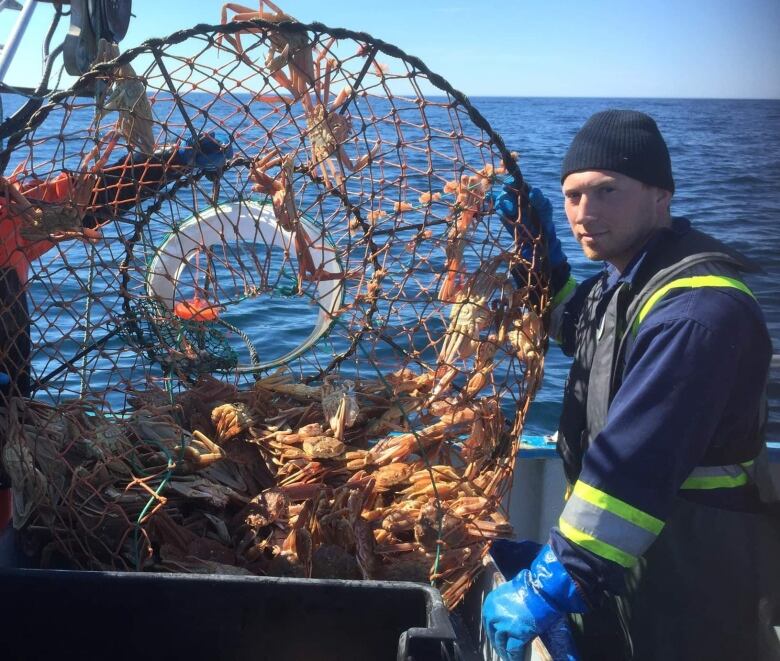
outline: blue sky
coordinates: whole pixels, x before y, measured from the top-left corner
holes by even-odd
[[[327,25],[365,31],[418,57],[457,88],[470,95],[531,96],[775,98],[780,98],[780,0],[549,0],[545,2],[467,2],[459,0],[394,0],[386,3],[367,0],[282,0],[281,7],[302,21],[321,21]],[[221,3],[208,0],[133,0],[135,15],[122,49],[200,22],[218,22]],[[36,10],[31,26],[6,81],[12,84],[32,84],[40,75],[41,44],[53,12],[49,4],[41,4]],[[4,40],[17,14],[8,11],[0,13],[0,40]],[[58,34],[64,35],[65,19]]]

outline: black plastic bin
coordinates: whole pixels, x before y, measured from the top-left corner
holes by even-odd
[[[386,660],[422,661],[454,658],[454,632],[439,593],[428,586],[409,583],[176,574],[53,571],[13,569],[0,571],[0,657],[5,661],[78,659],[82,661],[135,661],[296,660]]]

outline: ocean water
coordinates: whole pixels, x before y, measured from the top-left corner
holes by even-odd
[[[763,266],[765,272],[746,279],[763,307],[776,352],[780,352],[780,161],[780,101],[742,101],[726,100],[503,98],[471,98],[472,102],[503,138],[509,149],[520,153],[520,167],[528,183],[542,189],[553,202],[559,233],[576,277],[581,280],[602,267],[586,260],[571,235],[563,214],[558,167],[572,136],[592,113],[609,108],[629,108],[644,111],[655,117],[669,145],[677,188],[672,207],[674,214],[688,217],[699,228],[734,246]],[[553,345],[546,358],[544,385],[534,401],[525,431],[531,434],[552,433],[556,427],[563,385],[568,369],[568,359]],[[240,318],[233,321],[252,337],[263,337],[263,346],[284,348],[291,342],[290,327],[280,326],[274,300],[265,307],[257,306],[241,311]],[[780,441],[780,363],[770,379],[770,438]],[[46,351],[39,352],[37,372],[48,372],[53,366],[44,362]],[[4,95],[3,101],[7,114],[18,106],[18,100]],[[75,320],[80,313],[75,301],[70,313]],[[102,259],[122,258],[120,253]],[[92,117],[84,115],[84,127]]]
[[[676,190],[672,205],[673,214],[689,218],[694,226],[730,244],[761,265],[765,272],[745,279],[762,305],[776,355],[780,353],[780,100],[747,100],[496,98],[472,98],[473,103],[503,137],[509,149],[520,153],[520,168],[529,183],[542,189],[553,202],[555,223],[576,277],[581,280],[602,266],[587,261],[571,235],[563,211],[559,172],[560,164],[573,135],[592,113],[611,108],[634,109],[653,115],[667,141],[671,154]],[[547,354],[544,384],[532,407],[525,433],[549,433],[556,428],[562,388],[570,361],[554,346]],[[780,357],[775,358],[769,384],[770,416],[768,435],[771,440],[780,440]]]

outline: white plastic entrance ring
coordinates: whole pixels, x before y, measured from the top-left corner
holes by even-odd
[[[176,302],[180,279],[193,258],[203,249],[216,245],[228,246],[241,242],[251,245],[274,246],[282,249],[289,254],[295,254],[293,234],[280,227],[270,206],[251,201],[223,203],[200,213],[185,222],[158,247],[149,265],[146,278],[147,294],[172,311]],[[333,314],[341,307],[344,296],[344,281],[342,276],[327,280],[319,279],[313,286],[312,296],[319,309],[314,329],[298,346],[283,356],[252,366],[252,370],[265,369],[286,363],[307,351],[327,332],[333,322]],[[304,218],[300,218],[299,223],[311,241],[310,250],[314,268],[328,274],[343,275],[343,270],[336,256],[336,248],[324,235],[320,228]],[[266,257],[259,254],[261,261]],[[242,371],[240,364],[236,370]]]

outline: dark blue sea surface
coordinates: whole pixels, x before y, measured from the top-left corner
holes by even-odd
[[[575,132],[592,113],[609,108],[629,108],[644,111],[655,117],[668,143],[671,152],[677,189],[672,206],[674,215],[687,216],[695,226],[727,242],[763,266],[765,272],[746,279],[763,307],[776,353],[780,344],[780,101],[726,100],[506,98],[471,98],[472,102],[503,138],[508,148],[520,153],[520,167],[529,184],[540,187],[553,201],[559,233],[576,277],[583,279],[603,265],[586,261],[571,235],[562,210],[559,169],[563,155]],[[305,317],[287,319],[288,325],[279,325],[278,301],[270,300],[263,304],[239,309],[232,321],[250,336],[263,338],[263,347],[283,353],[297,343],[291,335],[291,327],[299,330],[309,322]],[[547,354],[544,384],[533,405],[525,430],[529,434],[551,433],[556,427],[563,385],[568,369],[568,361],[554,345]],[[780,360],[770,381],[770,438],[780,441]],[[78,324],[83,312],[83,301],[74,300],[87,274],[64,280],[69,275],[63,271],[63,287],[72,286],[74,299],[68,310],[68,324]],[[39,374],[50,372],[56,359],[40,341],[33,369]],[[90,125],[91,114],[73,115],[67,129],[74,134]],[[19,105],[19,99],[3,95],[3,104],[8,115]],[[339,350],[324,341],[317,350],[327,353]],[[66,339],[74,345],[61,356],[75,353],[80,345],[71,338]],[[103,298],[103,305],[121,305],[120,299]],[[109,262],[119,263],[122,255],[102,255]],[[52,130],[57,130],[57,113],[49,120]],[[449,127],[449,118],[442,114],[442,129]],[[62,162],[60,167],[77,167],[77,163]],[[197,116],[197,98],[190,104]],[[435,122],[436,112],[429,113],[429,120]],[[67,340],[59,336],[54,340],[61,344]],[[127,366],[133,363],[128,353]],[[411,103],[409,111],[417,112]]]
[[[563,211],[559,171],[562,158],[574,134],[592,113],[611,108],[635,109],[653,115],[667,141],[671,155],[676,186],[672,214],[689,218],[694,226],[730,244],[761,265],[765,272],[745,279],[763,307],[776,355],[780,350],[780,100],[718,100],[656,99],[472,98],[473,103],[501,135],[509,148],[520,153],[520,168],[529,183],[542,189],[553,201],[558,232],[575,274],[579,281],[602,266],[587,261],[571,235]],[[570,362],[553,346],[546,356],[544,385],[532,407],[525,433],[549,433],[556,428],[562,388]],[[769,381],[770,419],[769,440],[780,440],[780,358],[775,359]]]

